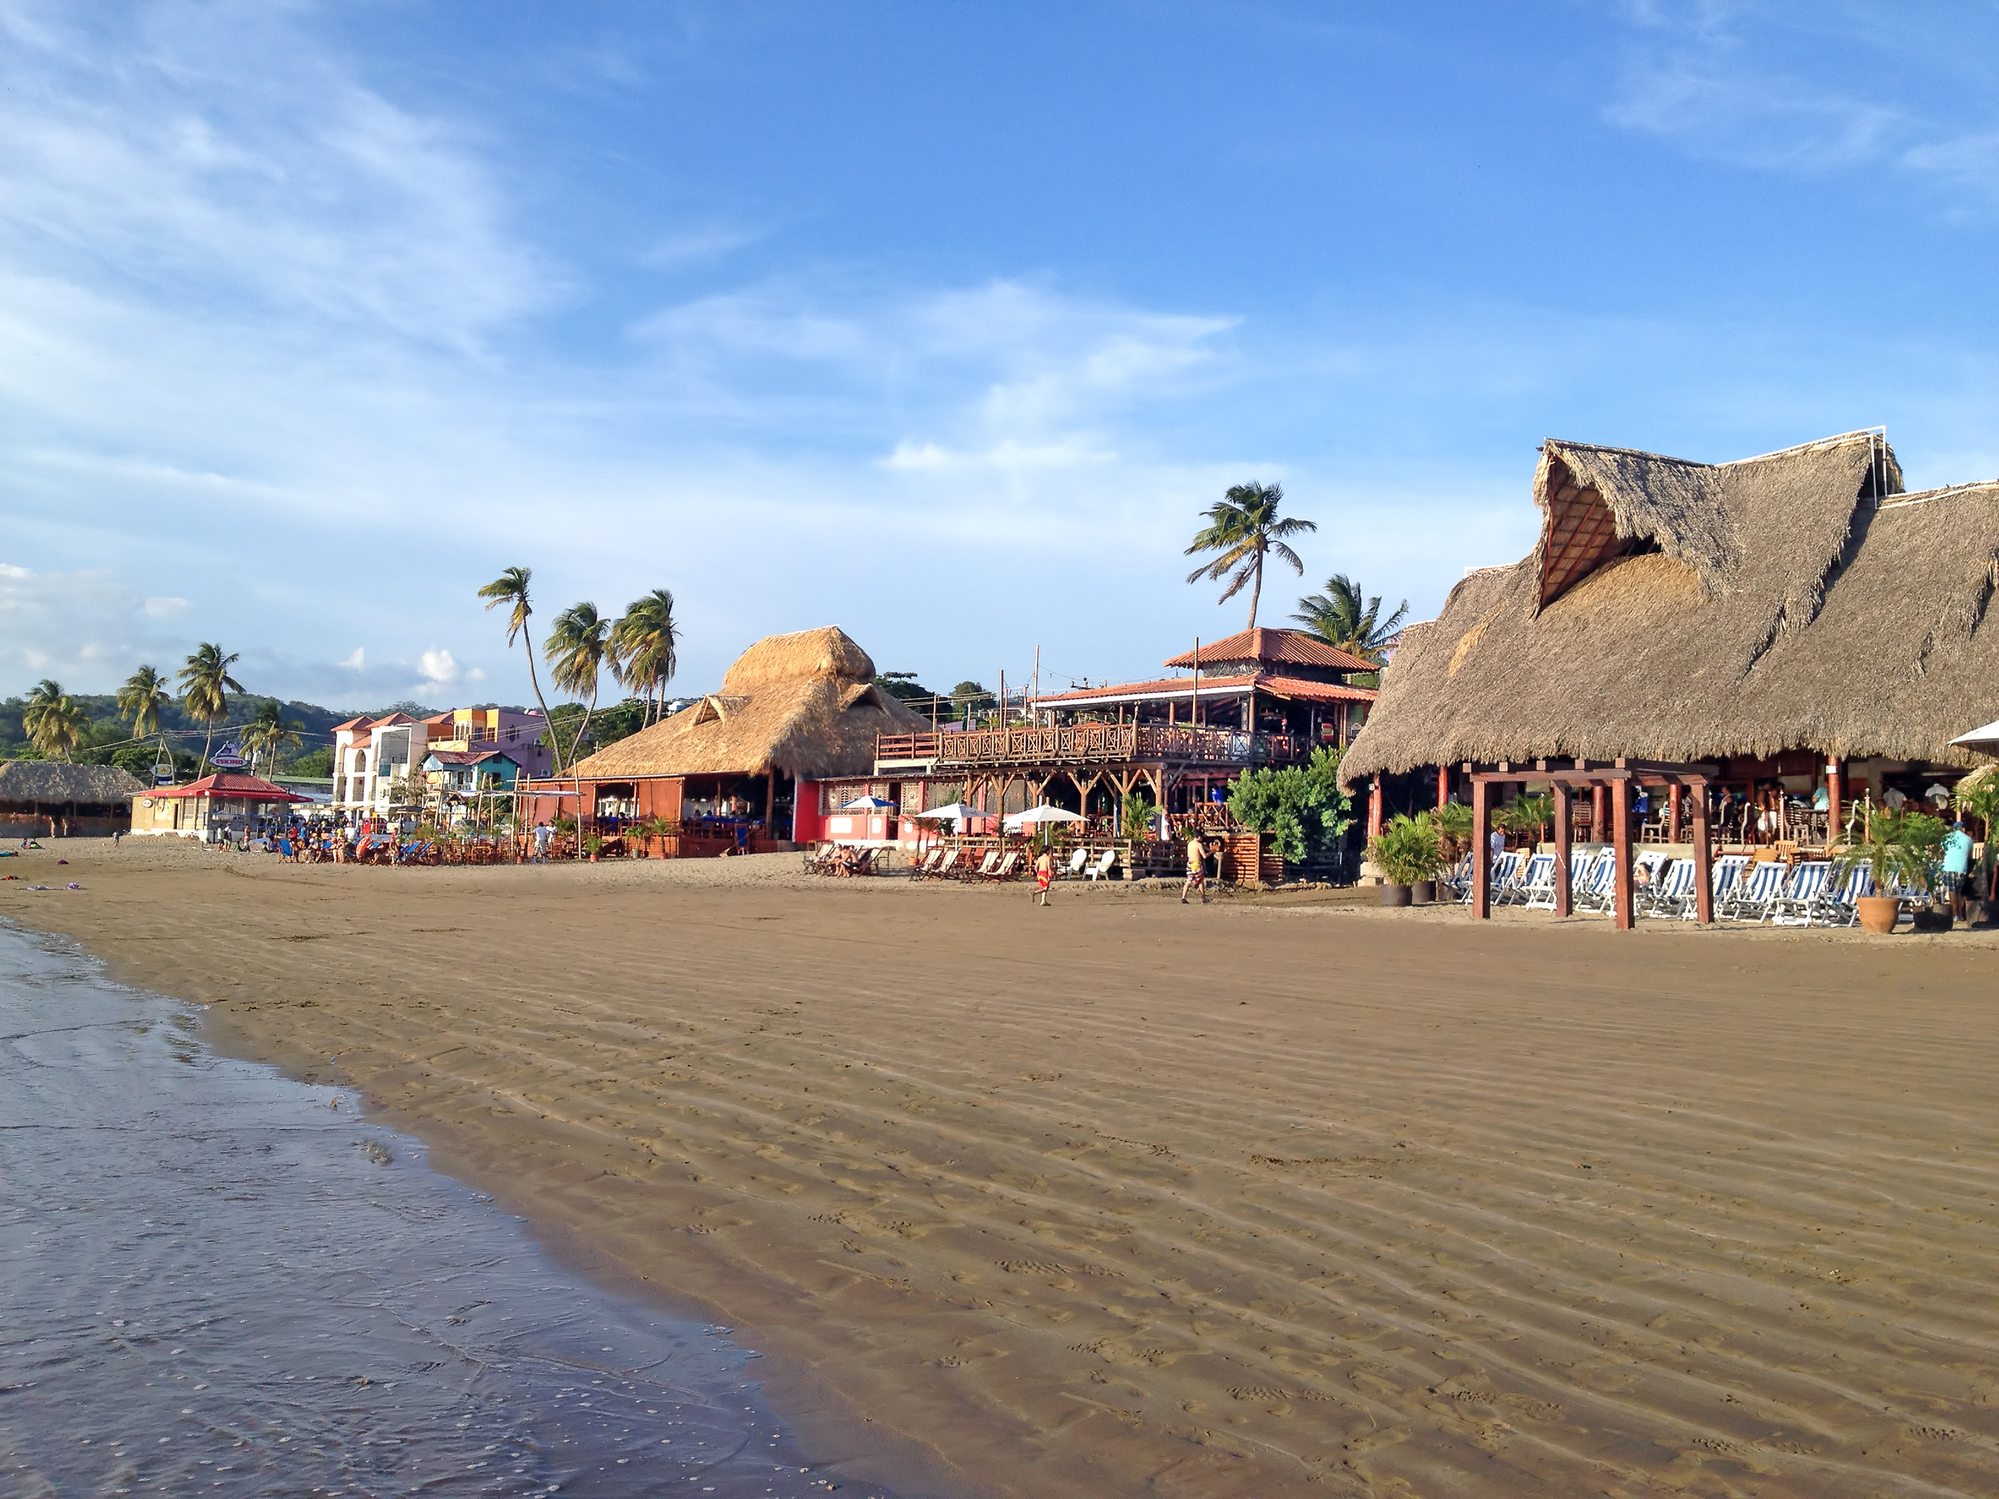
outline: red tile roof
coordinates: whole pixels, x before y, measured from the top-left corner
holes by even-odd
[[[1297,630],[1259,627],[1201,646],[1198,663],[1250,661],[1280,665],[1304,665],[1346,672],[1370,672],[1380,669],[1374,664],[1335,648]],[[1197,661],[1191,650],[1162,663],[1169,667],[1192,669]]]
[[[1377,690],[1282,676],[1272,673],[1249,675],[1200,678],[1199,689],[1202,695],[1235,696],[1254,686],[1258,692],[1280,697],[1323,702],[1373,702],[1378,695]],[[1170,696],[1177,699],[1190,698],[1197,684],[1192,676],[1143,682],[1112,684],[1041,697],[1035,701],[1044,705],[1072,704],[1081,705],[1094,701]]]
[[[259,777],[231,772],[217,772],[187,785],[152,789],[148,794],[157,798],[183,798],[207,796],[213,799],[234,799],[283,802],[307,802],[309,797],[293,793]]]

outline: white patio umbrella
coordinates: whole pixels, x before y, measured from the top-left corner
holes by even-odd
[[[953,820],[961,822],[970,818],[983,818],[993,815],[984,809],[961,802],[955,802],[947,805],[911,814],[915,818],[926,820]]]
[[[1007,823],[1018,826],[1024,826],[1031,823],[1051,823],[1076,822],[1084,820],[1081,815],[1049,804],[1043,804],[1018,814],[1013,814],[1005,819]]]
[[[1989,754],[1999,754],[1999,720],[1952,739],[1951,743]]]
[[[837,810],[843,812],[861,812],[889,810],[894,808],[895,803],[871,796],[863,796],[841,806]]]

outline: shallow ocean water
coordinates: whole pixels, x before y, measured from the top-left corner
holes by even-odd
[[[675,1320],[592,1286],[557,1266],[485,1198],[427,1168],[420,1142],[361,1120],[351,1091],[292,1082],[266,1067],[218,1058],[199,1041],[193,1006],[114,984],[69,944],[0,925],[0,1494],[339,1495],[789,1496],[887,1493],[814,1467],[759,1398],[752,1360],[723,1330]]]

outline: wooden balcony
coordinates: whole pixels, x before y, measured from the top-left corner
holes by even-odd
[[[1089,723],[1063,726],[1020,726],[1004,728],[877,736],[876,774],[915,769],[952,770],[1054,765],[1169,763],[1183,765],[1249,766],[1288,763],[1303,757],[1306,746],[1292,736],[1179,726]]]

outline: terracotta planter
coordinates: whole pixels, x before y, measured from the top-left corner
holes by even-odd
[[[599,855],[595,852],[587,854],[588,862],[593,863],[599,862]]]
[[[1392,884],[1384,883],[1380,888],[1380,904],[1385,907],[1405,907],[1410,905],[1412,900],[1412,891],[1409,885]]]
[[[1425,906],[1436,903],[1436,881],[1432,879],[1413,882],[1410,888],[1410,904],[1417,906]]]
[[[1894,929],[1899,911],[1899,901],[1894,896],[1861,896],[1857,902],[1858,923],[1866,931],[1877,934],[1890,934]]]

